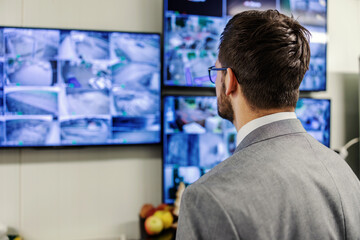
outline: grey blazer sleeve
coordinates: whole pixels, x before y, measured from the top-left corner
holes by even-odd
[[[192,239],[196,240],[201,239],[212,240],[225,239],[229,240],[233,239],[236,240],[240,239],[238,235],[235,227],[229,215],[221,204],[211,192],[211,191],[201,184],[194,186],[189,186],[185,191],[181,200],[180,213],[178,224],[178,229],[176,237],[177,240],[188,240]]]

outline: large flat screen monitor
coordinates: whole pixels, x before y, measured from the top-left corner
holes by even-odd
[[[173,87],[214,87],[208,80],[208,74],[207,69],[215,63],[217,56],[220,35],[230,17],[239,12],[252,9],[266,10],[267,9],[276,9],[287,14],[291,14],[313,33],[310,46],[312,54],[310,67],[299,90],[306,91],[322,91],[326,90],[326,16],[327,4],[326,0],[268,0],[254,1],[226,0],[221,1],[213,0],[198,1],[178,0],[164,0],[164,65],[163,72],[164,76],[163,81],[164,86]]]
[[[174,202],[179,183],[183,182],[187,185],[191,184],[212,168],[232,154],[236,148],[236,136],[237,132],[233,125],[229,121],[221,119],[217,113],[217,102],[216,97],[204,96],[168,96],[164,98],[164,121],[163,152],[163,201],[170,204]],[[296,113],[306,130],[315,138],[329,147],[330,135],[330,100],[316,99],[300,98],[296,108]]]
[[[159,143],[161,138],[160,127],[160,76],[161,72],[160,53],[160,34],[72,30],[23,28],[1,27],[0,32],[0,147],[29,147],[87,145],[138,144]]]

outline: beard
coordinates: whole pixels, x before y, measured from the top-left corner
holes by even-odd
[[[218,114],[219,116],[233,123],[234,119],[234,113],[233,109],[229,96],[226,96],[225,91],[225,84],[226,83],[222,82],[222,87],[220,93],[220,94],[217,98],[217,102]]]

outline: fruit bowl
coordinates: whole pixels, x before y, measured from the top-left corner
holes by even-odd
[[[173,207],[166,204],[161,204],[156,208],[150,204],[144,204],[140,212],[139,219],[140,217],[140,227],[141,239],[151,239],[166,240],[175,239],[176,231],[176,226],[177,216],[173,216]]]

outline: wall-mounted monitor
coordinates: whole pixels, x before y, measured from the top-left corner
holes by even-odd
[[[217,102],[216,97],[206,96],[166,96],[164,99],[164,115],[163,156],[163,201],[170,204],[174,202],[179,182],[183,182],[187,185],[191,184],[204,174],[233,153],[236,148],[236,136],[237,132],[234,126],[230,122],[219,117],[217,111]],[[296,109],[297,116],[308,133],[325,145],[329,146],[330,136],[330,100],[301,98],[298,102]]]
[[[303,24],[307,25],[316,26],[326,26],[327,22],[327,0],[280,0],[280,11],[288,14],[292,14],[294,17],[296,19]]]
[[[326,91],[327,67],[326,61],[327,51],[327,38],[326,33],[324,27],[320,27],[304,26],[309,30],[311,34],[310,43],[310,47],[311,55],[310,60],[309,69],[306,73],[300,86],[300,91]]]
[[[219,117],[217,113],[217,104],[216,97],[202,96],[193,97],[177,96],[168,96],[164,98],[164,121],[163,152],[163,197],[165,203],[173,203],[179,182],[185,182],[185,184],[191,184],[204,174],[233,153],[236,147],[236,129],[230,122]]]
[[[330,124],[331,102],[329,99],[300,98],[297,103],[295,112],[298,118],[301,122],[306,131],[316,139],[323,144],[328,147],[330,147]]]
[[[47,29],[0,27],[0,34],[0,124],[0,147],[21,147],[26,146],[33,147],[87,145],[140,144],[159,143],[161,138],[160,128],[160,87],[161,83],[160,40],[159,34],[80,30]]]
[[[214,0],[199,1],[177,0],[164,0],[164,53],[163,84],[167,87],[195,87],[199,88],[208,87],[214,87],[208,80],[208,74],[207,69],[215,63],[217,56],[220,36],[228,20],[234,15],[242,11],[255,9],[259,10],[276,9],[287,14],[291,14],[313,33],[310,46],[312,55],[309,69],[300,88],[301,91],[326,91],[326,18],[327,4],[326,0],[269,0],[251,1],[229,0],[218,1]]]

